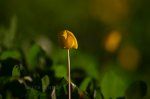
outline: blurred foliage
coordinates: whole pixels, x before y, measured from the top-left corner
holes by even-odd
[[[16,93],[10,93],[15,91],[24,92],[19,94],[30,99],[37,99],[39,98],[44,99],[51,96],[55,99],[56,98],[67,97],[66,91],[67,81],[67,52],[59,47],[57,35],[61,30],[68,29],[74,32],[78,40],[79,48],[77,51],[71,50],[71,69],[72,83],[76,85],[75,89],[73,93],[73,97],[87,97],[90,99],[94,99],[125,98],[126,95],[130,99],[130,97],[138,97],[137,93],[141,91],[146,93],[145,99],[150,99],[150,90],[149,92],[150,80],[149,78],[150,72],[149,62],[150,52],[149,44],[150,40],[150,12],[149,8],[150,0],[69,0],[29,0],[0,0],[0,72],[0,99],[2,94],[9,97],[21,97]],[[139,87],[144,87],[140,84],[130,89],[132,83],[137,80],[141,80],[145,82],[148,89],[147,91],[143,91],[145,89]],[[135,93],[129,94],[132,90],[136,90]],[[11,92],[7,92],[8,89]]]

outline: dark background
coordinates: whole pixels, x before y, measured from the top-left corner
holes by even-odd
[[[150,49],[149,45],[150,41],[150,1],[148,0],[0,0],[0,44],[9,47],[7,48],[16,47],[20,47],[26,50],[30,41],[35,40],[39,42],[45,46],[49,54],[55,62],[56,60],[66,61],[66,52],[59,47],[58,40],[57,36],[59,32],[65,29],[72,31],[75,35],[78,41],[79,46],[78,50],[72,50],[71,60],[72,64],[72,67],[77,66],[85,67],[85,69],[88,64],[89,68],[87,70],[91,76],[96,77],[99,81],[102,91],[106,97],[108,96],[116,97],[124,95],[124,93],[129,84],[135,80],[141,80],[145,81],[148,85],[148,95],[144,98],[149,99],[150,95],[149,87],[150,83],[149,74],[150,67],[149,65],[150,53]]]

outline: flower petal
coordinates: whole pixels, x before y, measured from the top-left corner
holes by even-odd
[[[65,48],[69,49],[72,48],[77,49],[78,47],[78,45],[77,40],[73,33],[67,30],[65,30],[61,32],[59,38],[60,42],[64,49]]]

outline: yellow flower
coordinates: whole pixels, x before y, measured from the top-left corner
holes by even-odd
[[[62,46],[64,48],[70,49],[71,48],[77,49],[78,47],[77,39],[76,38],[73,33],[67,30],[65,30],[61,32],[59,36],[59,39]]]

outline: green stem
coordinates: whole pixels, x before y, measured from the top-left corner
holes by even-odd
[[[68,92],[69,95],[68,99],[71,99],[71,82],[70,69],[70,52],[68,48],[68,90],[69,94]]]

